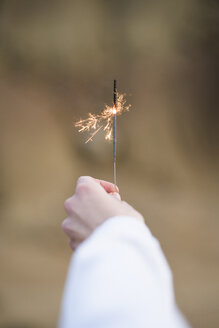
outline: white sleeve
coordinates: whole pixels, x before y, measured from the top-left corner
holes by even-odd
[[[158,242],[152,235],[146,225],[132,217],[118,216],[109,219],[97,228],[86,241],[79,246],[72,258],[64,293],[59,328],[153,328],[183,328],[189,327],[177,308],[174,298],[174,293],[171,272]]]

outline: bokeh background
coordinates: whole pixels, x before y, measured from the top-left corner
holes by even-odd
[[[160,241],[173,271],[177,302],[193,327],[214,328],[219,327],[219,313],[218,309],[219,285],[218,192],[219,188],[218,173],[219,156],[218,151],[218,58],[219,8],[217,0],[166,0],[150,1],[136,0],[30,1],[0,0],[0,215],[0,328],[51,328],[56,326],[65,278],[71,253],[65,236],[59,227],[64,216],[63,201],[73,193],[77,177],[81,175],[91,175],[102,179],[113,180],[112,144],[106,142],[100,133],[91,144],[85,144],[86,136],[77,133],[73,125],[75,121],[86,116],[89,111],[98,113],[105,103],[111,104],[113,79],[117,78],[119,91],[127,94],[128,102],[132,103],[132,110],[118,119],[118,183],[122,197],[142,212],[150,229]]]

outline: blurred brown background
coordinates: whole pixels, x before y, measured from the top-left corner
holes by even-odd
[[[63,205],[64,199],[73,193],[75,182],[79,175],[92,175],[100,178],[112,180],[112,144],[105,141],[102,135],[97,136],[94,142],[85,145],[86,136],[77,133],[73,125],[74,121],[86,116],[88,111],[97,113],[105,103],[111,103],[113,78],[117,78],[119,91],[127,94],[133,110],[118,119],[118,183],[123,197],[144,214],[148,225],[161,242],[174,274],[177,302],[193,326],[213,328],[219,326],[218,299],[219,295],[218,228],[218,166],[219,162],[218,145],[218,59],[219,7],[217,1],[179,0],[169,1],[117,0],[50,1],[6,0],[0,2],[0,177],[0,262],[0,328],[54,328],[58,318],[60,302],[71,251],[68,246],[67,239],[61,231],[60,224],[65,215]]]

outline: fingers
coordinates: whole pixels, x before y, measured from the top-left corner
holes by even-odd
[[[102,186],[104,190],[108,193],[112,193],[115,192],[119,193],[119,188],[114,184],[107,181],[102,180],[90,177],[91,176],[82,176],[78,178],[77,183],[76,185],[92,183],[95,182]]]
[[[62,223],[62,229],[65,234],[73,241],[76,243],[79,243],[83,241],[87,235],[88,234],[88,230],[86,226],[81,222],[76,219],[70,218],[72,217],[67,217]]]
[[[67,214],[72,215],[74,211],[73,212],[74,206],[74,196],[71,197],[65,200],[64,205],[65,211],[66,209]]]
[[[73,239],[74,237],[73,229],[72,225],[72,221],[71,218],[67,217],[62,223],[62,229],[64,233],[68,235],[68,237]]]

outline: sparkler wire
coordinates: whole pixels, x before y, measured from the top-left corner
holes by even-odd
[[[114,80],[113,97],[113,106],[114,110],[113,121],[113,153],[114,171],[114,183],[116,186],[116,140],[116,117],[117,101],[117,95],[116,80]]]

